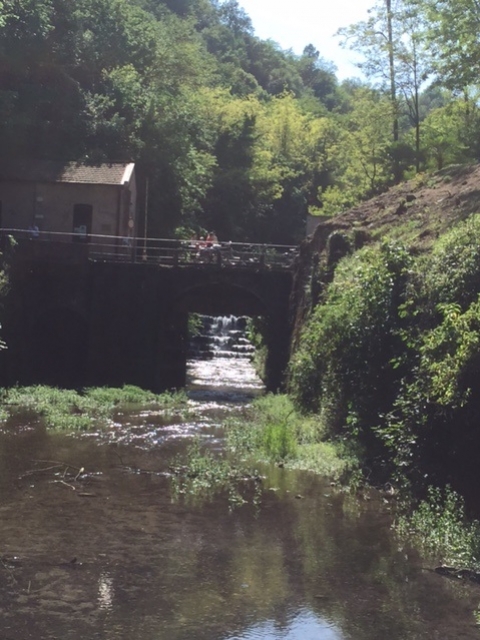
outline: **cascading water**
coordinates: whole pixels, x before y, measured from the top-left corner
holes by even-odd
[[[200,316],[201,327],[197,334],[191,338],[190,347],[190,357],[194,359],[206,359],[214,357],[225,358],[243,358],[252,359],[255,351],[254,347],[246,336],[246,328],[248,318],[230,315],[217,317],[207,316]]]
[[[247,401],[263,391],[263,384],[255,372],[252,361],[256,349],[248,339],[246,333],[248,317],[224,316],[216,317],[200,315],[199,320],[199,327],[195,335],[191,337],[187,367],[190,391],[190,395],[240,402]]]

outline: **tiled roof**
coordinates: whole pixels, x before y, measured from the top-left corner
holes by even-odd
[[[76,183],[110,185],[121,185],[125,175],[128,180],[132,171],[126,171],[131,168],[131,163],[116,163],[93,166],[71,162],[25,160],[16,162],[9,166],[3,166],[0,172],[0,180],[18,180],[32,182]]]

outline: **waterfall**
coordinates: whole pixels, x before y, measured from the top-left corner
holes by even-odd
[[[239,358],[252,359],[255,351],[255,347],[251,343],[246,336],[246,330],[248,318],[244,316],[237,317],[232,315],[216,317],[201,315],[199,319],[201,324],[198,333],[190,338],[189,357],[193,359],[207,359],[215,357],[235,359]]]
[[[246,336],[248,317],[237,317],[232,315],[216,317],[200,315],[195,317],[196,330],[190,339],[187,369],[189,397],[203,402],[232,403],[248,403],[255,397],[264,392],[264,385],[256,373],[252,361],[255,349]]]

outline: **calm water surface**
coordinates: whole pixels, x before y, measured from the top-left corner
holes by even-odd
[[[0,640],[100,639],[111,640],[394,640],[479,638],[471,611],[480,603],[480,588],[451,581],[432,572],[391,536],[391,506],[375,496],[370,500],[347,496],[310,474],[295,473],[276,468],[267,468],[258,502],[253,500],[232,511],[224,495],[202,505],[172,500],[168,468],[173,458],[193,436],[200,436],[213,446],[221,446],[221,424],[232,411],[242,411],[242,402],[262,390],[245,358],[230,360],[216,356],[204,363],[191,361],[193,420],[179,424],[147,410],[118,415],[116,423],[104,432],[92,435],[66,436],[46,434],[40,422],[22,415],[4,427],[0,435]],[[230,380],[235,387],[233,402],[227,402]],[[75,479],[81,467],[86,471]]]

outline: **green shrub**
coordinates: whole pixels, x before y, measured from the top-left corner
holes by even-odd
[[[274,396],[268,395],[257,400],[254,406],[254,420],[260,425],[261,433],[259,444],[261,449],[268,459],[276,461],[284,460],[295,456],[296,445],[294,417],[295,411],[292,403],[288,397],[283,395]]]
[[[431,255],[423,263],[422,275],[423,285],[420,290],[426,300],[421,303],[429,302],[429,311],[433,314],[438,303],[459,303],[464,310],[470,304],[475,301],[480,290],[480,215],[477,214],[458,224],[436,242]]]
[[[316,308],[301,337],[299,348],[291,361],[289,390],[297,406],[303,410],[320,412],[325,425],[333,435],[346,429],[354,435],[366,434],[376,422],[378,415],[391,402],[392,386],[399,379],[398,362],[404,347],[401,337],[402,318],[400,309],[403,302],[406,279],[412,260],[405,248],[395,244],[386,244],[380,247],[368,247],[341,261],[323,303]]]
[[[247,419],[230,421],[227,425],[227,448],[238,457],[252,457],[275,462],[282,462],[293,468],[311,470],[334,479],[346,478],[350,473],[358,468],[358,459],[352,448],[348,449],[343,442],[324,442],[325,431],[318,416],[306,416],[299,413],[288,396],[269,394],[255,401]]]
[[[219,457],[207,449],[201,447],[199,439],[195,439],[186,449],[184,453],[175,458],[171,467],[171,486],[173,494],[176,499],[183,495],[187,501],[202,502],[212,498],[214,494],[223,493],[228,494],[228,501],[231,507],[239,506],[247,502],[241,492],[241,487],[247,483],[253,483],[259,474],[254,468],[229,459]]]
[[[200,334],[203,327],[203,323],[202,316],[196,313],[190,313],[188,316],[188,334],[190,338],[197,336]]]
[[[294,434],[290,425],[286,422],[282,423],[270,422],[265,425],[262,442],[262,446],[267,457],[275,461],[283,461],[289,458],[295,457],[296,449],[296,442]]]
[[[480,568],[480,524],[476,521],[468,521],[465,516],[464,500],[448,487],[444,491],[430,486],[427,498],[421,502],[411,515],[399,518],[396,529],[399,536],[412,541],[438,561],[455,567],[475,569]]]
[[[246,334],[248,339],[255,348],[253,359],[253,365],[258,376],[264,381],[266,377],[266,366],[268,350],[265,340],[265,336],[267,329],[265,319],[259,316],[255,316],[248,319],[246,327]]]

